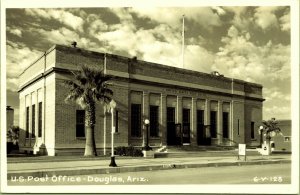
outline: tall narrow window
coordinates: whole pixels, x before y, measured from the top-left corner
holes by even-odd
[[[76,137],[85,137],[85,111],[83,110],[76,110]]]
[[[254,135],[255,129],[255,122],[252,121],[251,124],[251,139],[254,139],[255,137],[255,133]]]
[[[141,104],[131,104],[131,136],[134,137],[141,137]]]
[[[204,110],[197,110],[197,141],[198,145],[206,144],[203,142],[207,141],[204,139],[207,137],[204,127]]]
[[[39,102],[38,107],[38,137],[42,137],[42,102]]]
[[[182,111],[182,142],[185,143],[190,143],[190,109],[183,108]]]
[[[159,125],[158,121],[159,111],[159,107],[157,106],[150,106],[150,136],[153,137],[158,137],[159,135],[159,127],[158,129]]]
[[[118,133],[119,131],[119,115],[118,117],[119,113],[118,115],[118,110],[116,110],[115,113],[115,133]]]
[[[167,107],[167,122],[174,123],[175,123],[175,108],[171,107]]]
[[[26,107],[26,135],[25,133],[26,138],[29,138],[29,107]]]
[[[210,120],[211,136],[212,138],[216,138],[217,136],[217,112],[215,111],[211,111],[210,116]]]
[[[228,118],[229,114],[228,112],[223,112],[223,138],[229,138],[229,116]]]
[[[32,136],[30,137],[34,138],[35,136],[35,104],[33,104],[32,107]]]

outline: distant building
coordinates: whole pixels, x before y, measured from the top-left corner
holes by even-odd
[[[239,143],[245,143],[249,145],[259,145],[258,127],[262,120],[262,108],[264,100],[262,96],[262,85],[225,77],[214,74],[209,74],[147,62],[132,58],[128,58],[120,56],[89,51],[83,49],[58,45],[55,45],[29,66],[19,77],[20,83],[19,93],[20,105],[20,114],[19,125],[21,129],[19,141],[20,150],[36,153],[43,153],[51,156],[66,153],[70,151],[83,153],[85,145],[85,130],[84,121],[85,111],[74,103],[68,104],[64,103],[68,90],[62,83],[66,80],[73,78],[68,70],[76,70],[84,64],[94,67],[98,67],[105,70],[106,74],[111,75],[115,78],[111,87],[114,93],[114,99],[117,104],[115,115],[116,121],[115,146],[142,146],[145,119],[150,119],[149,138],[150,146],[180,145],[187,144],[194,145],[235,146]],[[99,104],[96,111],[95,139],[98,151],[102,152],[104,147],[110,147],[111,126],[109,113],[104,114],[103,107]]]
[[[278,135],[272,138],[272,140],[274,143],[274,150],[277,151],[291,151],[291,140],[292,136],[291,131],[291,120],[277,120],[278,124],[278,127],[281,129],[282,135]]]
[[[13,126],[14,122],[14,109],[9,106],[7,106],[6,111],[7,121],[6,125],[7,123],[7,130],[8,132],[9,128]]]

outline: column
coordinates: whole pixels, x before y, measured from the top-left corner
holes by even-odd
[[[182,126],[182,98],[181,96],[177,96],[176,112],[176,123],[180,123]]]
[[[32,93],[30,93],[30,98],[29,96],[30,101],[29,106],[29,117],[28,115],[29,119],[29,129],[28,127],[29,131],[29,146],[33,145],[31,144],[32,132]]]
[[[191,145],[197,145],[197,98],[192,97],[192,101],[191,116]]]
[[[205,101],[205,107],[204,114],[205,112],[204,117],[204,124],[205,126],[210,125],[210,101],[211,100],[207,99]]]
[[[159,128],[161,135],[161,144],[162,146],[166,146],[167,144],[167,129],[166,125],[167,127],[166,120],[166,106],[167,108],[166,100],[166,96],[165,94],[161,94],[160,109],[160,122],[159,127],[161,128]]]
[[[107,127],[106,129],[107,125],[106,122],[107,122],[106,117],[106,108],[107,108],[105,104],[103,107],[103,155],[106,156],[106,131]]]
[[[36,90],[35,93],[35,103],[34,101],[35,107],[35,124],[32,124],[36,127],[34,128],[35,130],[34,132],[35,136],[35,141],[33,149],[33,154],[37,154],[37,153],[39,150],[39,142],[40,138],[38,136],[38,90]]]
[[[230,118],[229,122],[230,120],[229,124],[230,122],[229,134],[230,136],[228,137],[232,140],[230,143],[231,146],[235,145],[235,143],[232,141],[236,141],[235,140],[233,132],[234,134],[234,127],[233,123],[234,125],[233,114],[233,99],[230,103]]]
[[[36,90],[36,94],[35,109],[35,125],[34,123],[35,127],[35,134],[36,140],[39,139],[38,136],[38,108],[39,110],[38,105],[38,90]]]
[[[20,109],[20,116],[19,114],[20,120],[20,127],[24,129],[25,131],[23,132],[24,131],[20,131],[20,134],[21,136],[24,132],[24,141],[22,145],[25,146],[26,146],[27,142],[26,136],[26,109],[27,99],[26,97],[28,96],[24,95],[23,98],[24,96],[24,102],[23,106],[21,103],[20,106],[22,106],[22,109]],[[20,98],[22,98],[21,96]],[[21,124],[22,122],[22,126]],[[22,99],[21,100],[22,102]],[[23,139],[23,136],[22,137]],[[19,141],[20,143],[20,140]]]
[[[217,134],[218,144],[221,144],[223,141],[223,107],[222,109],[223,105],[223,103],[220,99],[220,101],[218,101],[218,110],[217,125]]]
[[[205,102],[204,118],[204,125],[205,133],[206,137],[211,137],[210,130],[210,100],[208,99],[206,99]]]
[[[143,144],[142,143],[143,147],[144,147],[146,143],[146,127],[144,123],[145,119],[149,119],[150,121],[149,116],[149,92],[147,91],[143,91],[142,104],[143,104],[142,107],[142,125],[143,123],[142,127],[144,128],[142,128]],[[148,131],[148,135],[149,137],[149,133]],[[150,122],[151,124],[151,121]]]

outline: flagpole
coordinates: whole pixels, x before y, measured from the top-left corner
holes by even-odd
[[[184,38],[184,16],[186,15],[183,15],[182,22],[182,68],[184,68],[184,45],[185,47]]]
[[[105,157],[106,155],[106,125],[107,127],[106,120],[106,115],[107,107],[108,106],[104,105],[104,113],[103,117],[104,123],[103,122],[104,127],[102,128],[104,128],[103,141],[103,153]],[[103,72],[105,76],[107,74],[106,63],[106,51],[104,54]]]

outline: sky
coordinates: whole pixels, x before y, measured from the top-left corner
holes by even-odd
[[[226,77],[231,77],[263,85],[263,97],[266,99],[263,104],[263,119],[267,120],[274,117],[278,119],[291,119],[291,69],[290,6],[264,6],[260,7],[250,6],[229,7],[225,6],[208,7],[120,7],[45,9],[40,8],[14,9],[6,9],[6,47],[7,91],[7,104],[15,108],[15,124],[18,124],[18,77],[22,71],[47,50],[55,44],[61,44],[70,45],[72,41],[76,41],[78,47],[93,51],[106,52],[129,57],[136,56],[138,59],[170,66],[181,67],[182,24],[182,15],[185,15],[185,57],[184,68],[207,73],[218,71]]]

